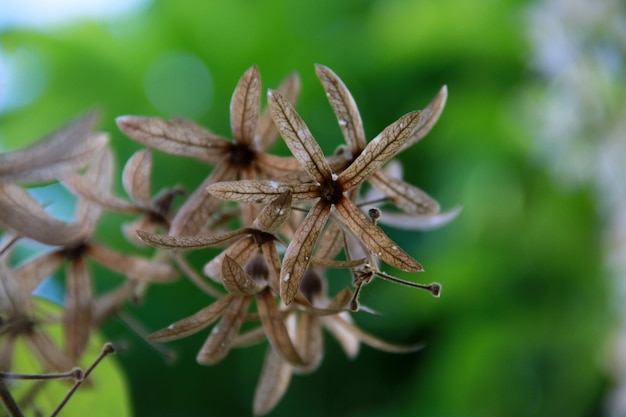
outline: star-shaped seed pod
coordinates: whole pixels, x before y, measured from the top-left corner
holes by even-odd
[[[400,269],[414,272],[423,271],[422,266],[390,239],[362,213],[351,200],[349,193],[365,181],[395,155],[409,139],[420,120],[420,111],[415,111],[407,114],[388,127],[369,143],[355,160],[339,174],[334,172],[308,128],[286,98],[276,91],[268,90],[268,102],[272,116],[283,138],[293,154],[311,178],[309,183],[289,183],[273,181],[234,181],[216,183],[207,187],[208,192],[222,199],[248,203],[267,203],[283,192],[290,191],[294,200],[315,200],[314,205],[298,228],[286,251],[281,272],[281,297],[286,304],[290,304],[295,297],[317,241],[334,206],[339,219],[377,256],[387,263]]]
[[[199,233],[220,204],[219,200],[206,193],[205,188],[212,183],[226,180],[268,178],[284,174],[298,168],[298,163],[292,158],[274,156],[265,152],[279,136],[268,112],[260,113],[261,82],[258,69],[256,65],[248,69],[240,79],[231,99],[230,118],[233,141],[214,134],[189,121],[178,119],[167,121],[159,118],[131,116],[123,116],[116,119],[118,126],[126,135],[148,146],[170,154],[191,157],[209,164],[216,164],[212,172],[180,208],[172,222],[170,234],[176,236],[193,235]],[[293,73],[279,88],[290,101],[294,101],[299,90],[299,78]],[[248,226],[255,217],[256,213],[250,206],[245,206],[243,224]]]

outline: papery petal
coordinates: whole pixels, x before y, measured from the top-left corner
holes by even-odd
[[[109,138],[107,134],[102,133],[96,134],[89,134],[95,123],[96,116],[95,112],[89,112],[41,140],[26,148],[11,152],[0,154],[0,179],[6,181],[47,181],[61,178],[87,165],[104,147],[108,142]]]
[[[16,281],[20,282],[26,294],[32,293],[42,281],[59,268],[64,258],[63,254],[59,251],[55,251],[53,252],[45,253],[34,258],[29,259],[13,270],[12,274]]]
[[[268,150],[278,137],[278,131],[272,118],[268,107],[262,113],[258,120],[254,148],[258,151]],[[297,73],[294,72],[287,77],[281,84],[277,90],[290,102],[295,106],[297,97],[300,90],[300,79]],[[259,156],[264,154],[260,153]]]
[[[291,151],[294,157],[297,158],[313,180],[320,182],[331,179],[332,171],[321,149],[317,143],[306,125],[286,98],[285,98],[278,92],[274,90],[268,90],[268,103],[273,119],[285,142]]]
[[[439,204],[422,190],[410,184],[386,174],[380,170],[369,177],[369,182],[386,196],[389,200],[406,213],[423,215],[426,214],[434,214],[439,212],[440,208]]]
[[[265,178],[271,178],[280,177],[295,171],[303,169],[300,163],[295,157],[284,157],[276,156],[265,153],[256,153],[255,163]],[[306,178],[305,182],[311,181],[307,174],[305,172]]]
[[[450,210],[430,215],[414,215],[402,213],[390,212],[381,211],[381,216],[378,220],[378,223],[394,227],[405,230],[428,230],[440,227],[452,221],[462,210],[462,206],[458,206]]]
[[[378,136],[368,143],[364,150],[359,155],[344,171],[339,174],[338,180],[343,186],[346,191],[363,182],[398,153],[403,144],[407,141],[420,120],[420,111],[414,111],[403,116],[397,121],[383,130]]]
[[[258,246],[253,237],[246,237],[237,241],[205,265],[203,271],[206,275],[219,282],[222,280],[222,265],[224,257],[227,255],[240,265],[245,265],[258,251]]]
[[[433,99],[428,105],[428,106],[421,111],[421,118],[419,123],[407,141],[403,146],[400,152],[416,143],[420,140],[430,131],[441,115],[447,99],[447,86],[444,85]]]
[[[289,245],[284,255],[280,278],[280,292],[282,300],[288,305],[292,302],[299,288],[303,277],[309,265],[313,250],[330,214],[331,205],[324,201],[320,200],[316,204],[309,212],[298,228]]]
[[[257,306],[263,327],[272,346],[283,358],[291,364],[297,366],[305,366],[306,364],[301,357],[291,339],[283,318],[276,305],[276,302],[269,288],[268,288],[257,295]]]
[[[284,395],[290,383],[292,372],[292,368],[276,351],[272,346],[269,346],[266,353],[260,377],[256,387],[253,405],[253,412],[254,416],[261,416],[270,412],[278,403]]]
[[[71,245],[83,239],[89,231],[85,224],[68,224],[55,219],[48,215],[46,211],[23,189],[16,185],[0,181],[0,224],[13,231],[20,236],[27,237],[48,245],[55,246]]]
[[[227,255],[225,255],[222,265],[222,282],[229,293],[240,296],[253,295],[259,293],[264,287],[248,275],[240,265]]]
[[[319,366],[323,356],[323,341],[321,323],[321,318],[312,314],[302,313],[297,327],[296,344],[296,348],[306,365],[305,367],[297,368],[297,373],[306,373],[311,372]]]
[[[148,336],[148,339],[152,341],[163,342],[180,339],[198,332],[207,327],[218,319],[235,298],[233,295],[227,294],[191,316],[187,317],[168,326]]]
[[[324,319],[327,320],[332,320],[350,334],[356,337],[362,342],[376,349],[391,353],[408,353],[415,352],[423,348],[425,344],[423,342],[408,345],[391,343],[385,341],[362,330],[353,324],[349,322],[340,316],[334,316],[336,317]]]
[[[226,356],[230,349],[233,341],[238,333],[248,308],[252,300],[252,297],[234,297],[232,301],[225,311],[221,320],[213,328],[209,337],[203,345],[196,358],[197,362],[203,365],[211,365],[220,361]]]
[[[316,63],[316,73],[326,92],[327,97],[336,116],[344,137],[349,148],[351,155],[355,158],[366,146],[366,140],[363,125],[359,111],[355,101],[347,88],[340,78],[331,70],[327,67]]]
[[[46,370],[54,372],[66,372],[76,366],[76,361],[71,358],[58,347],[47,334],[44,333],[39,330],[28,334],[23,339],[29,348],[38,359],[45,366]]]
[[[83,257],[78,257],[69,262],[66,278],[66,296],[65,300],[66,312],[64,320],[65,335],[68,353],[74,358],[79,358],[82,354],[87,344],[91,332],[92,318],[92,299],[93,295],[92,291],[90,275]]]
[[[217,246],[225,243],[233,239],[249,233],[248,229],[238,229],[233,231],[219,232],[208,234],[188,236],[172,236],[160,235],[139,230],[136,231],[139,238],[146,243],[150,245],[158,248],[174,250],[179,250],[198,249]]]
[[[252,228],[260,230],[267,233],[276,233],[286,220],[287,220],[291,213],[291,204],[292,200],[290,191],[286,191],[264,208],[252,224]]]
[[[415,272],[419,272],[423,271],[422,266],[387,236],[380,228],[375,225],[347,198],[343,198],[339,203],[334,206],[340,217],[352,232],[373,254],[381,259],[388,264],[405,271]]]
[[[285,183],[273,181],[244,180],[238,181],[224,181],[210,185],[206,189],[211,195],[224,200],[236,201],[244,203],[251,203],[268,204],[286,192],[291,192],[291,196],[292,200],[296,201],[312,199],[319,196],[319,185],[310,183],[306,184],[292,183]]]
[[[90,243],[87,249],[87,254],[95,261],[111,270],[134,280],[165,283],[174,281],[178,276],[178,272],[169,262],[153,259],[148,259],[136,256],[124,255],[109,249],[103,246]]]
[[[225,181],[233,179],[237,174],[236,169],[224,161],[216,166],[211,173],[186,200],[184,204],[179,209],[172,221],[170,228],[170,234],[175,236],[184,235],[193,235],[198,233],[205,225],[210,217],[217,209],[221,202],[206,192],[206,187],[211,184],[221,181]]]
[[[168,121],[160,118],[135,116],[121,116],[116,118],[116,122],[121,131],[131,138],[149,147],[169,154],[190,157],[210,164],[219,162],[227,153],[233,143],[215,134],[213,134],[190,121],[184,119],[176,118]]]
[[[259,116],[260,106],[261,80],[257,66],[253,65],[243,74],[238,83],[231,99],[230,108],[230,117],[231,129],[234,138],[237,143],[251,146],[254,139],[257,121]]]
[[[142,208],[147,209],[151,206],[151,182],[150,178],[152,167],[152,151],[145,149],[134,153],[124,166],[122,177],[122,184],[127,194]]]

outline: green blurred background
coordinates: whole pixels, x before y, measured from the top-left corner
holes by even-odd
[[[0,115],[0,146],[5,150],[25,145],[93,106],[101,112],[100,129],[111,132],[118,168],[140,146],[121,135],[113,119],[124,114],[189,117],[219,134],[229,136],[229,100],[238,78],[253,62],[259,65],[264,87],[274,87],[293,70],[300,72],[303,88],[297,108],[324,150],[330,154],[343,139],[314,72],[314,62],[328,65],[344,80],[359,105],[369,139],[408,111],[424,107],[444,83],[450,91],[447,106],[436,127],[422,142],[401,154],[407,180],[432,194],[447,210],[461,203],[464,211],[454,222],[434,232],[387,231],[425,266],[425,274],[403,278],[444,284],[443,296],[437,300],[424,293],[378,281],[365,288],[361,302],[385,314],[379,318],[358,313],[354,318],[364,329],[392,342],[425,341],[426,349],[411,355],[391,355],[364,346],[356,361],[348,360],[333,339],[326,337],[326,355],[320,370],[309,376],[295,376],[285,398],[270,416],[428,416],[432,417],[533,416],[602,416],[605,397],[610,387],[611,333],[616,321],[609,302],[610,282],[603,266],[603,221],[592,185],[563,186],[555,180],[536,145],[540,123],[534,116],[551,82],[533,70],[529,18],[533,4],[514,0],[453,0],[285,1],[157,1],[142,4],[128,13],[105,19],[83,19],[51,27],[5,27],[0,36],[6,74],[13,70],[15,86],[1,85],[6,102]],[[178,353],[178,360],[171,365],[117,319],[104,328],[105,337],[125,347],[114,359],[121,363],[128,381],[134,416],[204,416],[249,415],[266,344],[233,352],[216,367],[197,366],[195,355],[209,331],[166,345]],[[150,332],[193,313],[211,301],[183,279],[174,285],[151,287],[144,302],[126,310]],[[159,154],[155,155],[154,190],[180,183],[192,190],[211,169],[191,160]],[[99,238],[123,250],[134,250],[119,234],[120,216],[107,215],[100,224]],[[95,267],[100,290],[120,281]],[[190,257],[199,267],[213,252],[193,252]],[[347,286],[348,276],[340,274],[335,281]],[[287,148],[280,142],[274,152],[285,153]]]

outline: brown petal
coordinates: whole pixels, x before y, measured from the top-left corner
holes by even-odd
[[[248,275],[240,265],[227,255],[225,255],[222,265],[222,282],[229,293],[240,296],[253,295],[259,293],[264,287]]]
[[[378,223],[406,230],[428,230],[440,227],[450,222],[461,212],[462,208],[460,205],[450,210],[430,215],[412,215],[408,214],[382,211]]]
[[[284,256],[280,279],[281,293],[281,298],[287,305],[292,302],[299,288],[303,277],[308,267],[313,250],[321,232],[325,225],[330,213],[331,205],[324,201],[320,200],[315,205],[309,212],[298,228],[288,247]]]
[[[273,181],[241,180],[239,181],[224,181],[210,185],[206,189],[210,194],[220,199],[248,203],[268,204],[286,192],[291,192],[291,198],[295,201],[312,199],[318,197],[319,193],[319,186],[311,183],[306,184],[290,183],[284,183]]]
[[[186,200],[184,204],[179,209],[172,221],[170,229],[170,234],[175,236],[184,235],[195,235],[205,226],[211,216],[216,210],[221,202],[205,191],[206,187],[211,184],[221,181],[226,181],[235,178],[236,174],[236,170],[229,164],[224,161],[216,166],[211,173]]]
[[[112,186],[113,182],[114,168],[113,154],[109,148],[105,148],[92,162],[89,166],[84,175],[85,181],[95,189],[104,194],[111,194]],[[75,216],[78,222],[84,224],[90,231],[89,235],[93,234],[95,228],[103,210],[99,205],[84,198],[78,198],[75,210]]]
[[[82,257],[77,257],[69,263],[67,267],[66,284],[66,297],[65,302],[66,308],[65,321],[65,325],[67,349],[71,357],[75,358],[79,358],[84,350],[89,339],[92,320],[92,292],[90,275],[84,260]]]
[[[204,129],[192,122],[182,119],[173,119],[169,121],[154,117],[122,116],[115,119],[121,131],[131,138],[149,147],[170,154],[191,157],[206,163],[217,163],[225,156],[232,144],[231,142]]]
[[[0,372],[8,372],[12,370],[12,362],[17,336],[13,334],[8,334],[6,335],[2,334],[3,337],[0,341]]]
[[[252,145],[254,139],[257,122],[260,110],[260,102],[261,84],[259,72],[257,66],[253,65],[243,74],[238,83],[231,99],[230,108],[230,120],[232,133],[236,142],[250,146]]]
[[[93,323],[95,327],[99,327],[110,318],[118,312],[129,297],[135,287],[135,284],[131,282],[126,282],[111,290],[95,299],[92,304],[92,313]]]
[[[278,403],[284,395],[290,383],[292,372],[292,367],[286,362],[281,357],[272,346],[269,346],[266,353],[260,377],[256,387],[253,405],[253,412],[254,416],[261,416],[270,412]]]
[[[343,244],[343,234],[341,229],[335,220],[332,220],[328,225],[324,233],[324,239],[321,240],[315,252],[315,257],[326,260],[332,260],[340,251]]]
[[[343,198],[335,207],[340,217],[357,238],[363,242],[372,253],[380,258],[388,264],[405,271],[416,272],[423,272],[422,266],[387,236],[380,228],[375,225],[347,198]]]
[[[0,312],[15,315],[27,313],[30,305],[30,291],[25,291],[24,285],[24,281],[18,281],[14,275],[10,271],[4,262],[0,262]],[[0,327],[1,329],[2,323],[1,322]]]
[[[251,227],[267,233],[276,233],[286,220],[287,220],[291,213],[291,204],[292,200],[290,191],[286,191],[273,201],[261,211],[253,223]]]
[[[280,277],[281,263],[276,246],[273,242],[272,244],[267,244],[261,245],[261,249],[269,272],[268,285],[277,293],[279,293],[280,289],[279,281]]]
[[[155,234],[139,230],[136,231],[139,238],[143,241],[152,246],[164,249],[179,250],[194,249],[198,249],[210,247],[222,244],[232,239],[243,235],[249,233],[247,229],[239,229],[234,231],[218,232],[212,234],[189,236],[168,236]]]
[[[104,209],[120,213],[140,213],[142,209],[129,202],[117,197],[111,193],[105,192],[97,188],[84,177],[80,175],[75,174],[64,177],[63,184],[69,188],[80,197],[97,204]]]
[[[408,139],[420,120],[420,111],[414,111],[403,116],[397,121],[386,128],[366,146],[362,153],[339,175],[338,180],[346,190],[351,188],[363,182],[376,171],[397,154],[402,146]]]
[[[255,144],[254,148],[259,151],[268,150],[278,137],[278,131],[272,118],[268,108],[266,108],[262,113],[257,124]],[[300,79],[297,73],[294,72],[287,77],[281,84],[277,90],[284,96],[295,106],[297,97],[300,90]]]
[[[358,155],[366,146],[366,140],[361,117],[354,99],[345,85],[339,77],[331,70],[327,67],[316,63],[316,73],[322,84],[326,92],[327,97],[336,116],[341,129],[352,156]]]
[[[273,178],[283,176],[292,172],[303,169],[300,163],[295,157],[284,157],[276,156],[265,153],[257,153],[256,155],[255,162],[261,172],[265,178]],[[308,174],[305,173],[306,177],[306,183],[309,179]]]
[[[422,190],[401,180],[388,175],[383,170],[378,170],[369,178],[369,182],[386,196],[392,202],[399,208],[405,212],[411,214],[433,214],[439,212],[440,208],[439,204]]]
[[[62,352],[56,344],[44,333],[40,329],[27,335],[24,340],[29,348],[44,366],[48,370],[54,372],[66,372],[76,366],[76,361],[71,359],[66,353]]]
[[[127,194],[140,206],[145,209],[151,207],[151,182],[150,178],[152,167],[152,154],[150,150],[144,149],[136,152],[129,159],[125,165],[122,176],[122,180],[123,186]]]
[[[266,336],[265,331],[262,326],[261,326],[245,331],[241,333],[237,336],[233,342],[231,347],[248,347],[262,342],[266,340]]]
[[[356,337],[362,342],[376,349],[391,353],[409,353],[417,351],[423,348],[425,344],[421,343],[407,345],[390,343],[376,337],[362,330],[353,324],[347,321],[340,316],[336,316],[326,320],[333,320],[338,324],[346,331]]]
[[[45,253],[34,258],[27,260],[13,271],[13,276],[17,281],[21,283],[25,293],[30,294],[41,282],[45,278],[54,272],[61,264],[64,258],[61,252],[57,251],[52,251],[54,252]]]
[[[95,123],[96,116],[95,112],[90,112],[67,125],[43,139],[24,149],[0,154],[0,179],[7,181],[48,181],[54,179],[59,179],[87,165],[101,150],[108,142],[108,134],[89,134]]]
[[[231,347],[233,341],[238,333],[247,310],[253,297],[234,297],[231,303],[225,311],[221,320],[213,328],[209,337],[203,345],[196,358],[197,362],[203,365],[212,365],[222,360],[227,354]]]
[[[298,368],[298,371],[306,372],[310,372],[316,369],[319,365],[323,356],[323,341],[321,323],[320,317],[305,313],[301,313],[297,328],[296,343],[296,347],[303,360],[307,365],[303,368]]]
[[[232,294],[227,294],[191,316],[187,317],[168,326],[148,336],[149,341],[163,342],[180,339],[189,335],[195,334],[208,326],[218,319],[235,298]]]
[[[305,363],[296,349],[292,342],[284,322],[283,318],[276,305],[276,302],[269,288],[267,288],[257,295],[257,305],[262,324],[268,338],[273,348],[286,360],[291,364],[297,366],[305,366]]]
[[[172,282],[178,275],[176,269],[168,262],[134,256],[123,255],[100,245],[90,244],[88,247],[88,254],[93,260],[115,272],[134,280],[156,282]]]
[[[234,243],[227,249],[217,256],[204,266],[203,272],[208,276],[221,283],[221,276],[223,259],[227,255],[240,265],[245,265],[258,251],[258,245],[252,237],[247,237],[239,240]]]
[[[447,86],[444,85],[426,108],[421,111],[421,118],[419,123],[407,141],[402,147],[401,151],[413,145],[423,138],[432,128],[439,118],[445,105],[447,97]]]
[[[360,349],[360,339],[353,332],[347,331],[344,327],[339,324],[339,318],[342,318],[346,322],[350,323],[353,321],[347,311],[333,316],[322,318],[322,324],[334,337],[339,343],[348,357],[348,358],[353,359],[357,357]]]
[[[273,119],[285,142],[291,151],[294,157],[298,159],[311,178],[319,182],[326,180],[330,180],[332,176],[332,171],[321,149],[317,143],[306,125],[286,98],[284,98],[279,92],[270,89],[268,92],[268,103]]]
[[[53,246],[60,246],[71,245],[80,240],[89,232],[84,224],[67,224],[50,217],[46,211],[40,206],[35,201],[25,190],[16,185],[0,181],[0,224],[13,231],[20,236],[28,237],[42,243]]]

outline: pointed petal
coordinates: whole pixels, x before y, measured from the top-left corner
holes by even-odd
[[[352,324],[352,320],[349,313],[345,312],[335,316],[322,318],[322,325],[331,333],[341,346],[348,358],[353,359],[357,357],[360,349],[360,339],[352,332],[348,331],[342,326],[338,322],[337,318],[341,317],[345,321]]]
[[[317,316],[305,313],[301,313],[297,328],[296,343],[296,347],[306,365],[304,368],[298,368],[298,372],[311,372],[317,368],[321,362],[323,355],[323,341],[321,323],[321,318]]]
[[[231,98],[230,109],[230,115],[231,131],[236,142],[250,146],[253,142],[258,118],[260,110],[260,104],[261,84],[259,72],[257,66],[253,64],[243,75],[240,79]]]
[[[341,250],[343,243],[343,235],[342,230],[338,225],[336,221],[332,220],[328,224],[324,233],[324,239],[321,240],[315,252],[315,257],[326,260],[332,260]]]
[[[0,312],[4,314],[17,315],[27,313],[30,305],[30,292],[25,291],[24,284],[23,282],[17,280],[4,263],[0,261]],[[0,329],[4,322],[5,321],[0,321]]]
[[[0,154],[0,179],[7,181],[47,181],[61,178],[87,165],[101,150],[108,142],[108,135],[103,133],[97,134],[89,134],[95,123],[96,115],[94,111],[84,115],[27,148],[8,153]]]
[[[65,325],[67,349],[71,357],[76,358],[80,357],[86,346],[91,332],[92,316],[92,292],[90,276],[83,258],[79,257],[69,262],[67,267],[65,307],[66,305]]]
[[[422,266],[387,236],[380,228],[375,225],[347,198],[343,198],[335,207],[340,217],[356,237],[363,242],[372,253],[388,264],[405,271],[415,272],[419,272],[423,271]]]
[[[252,224],[252,228],[260,230],[267,233],[276,233],[286,220],[287,220],[291,213],[291,204],[292,200],[290,191],[286,191],[273,201],[260,212],[258,216]]]
[[[303,277],[308,267],[313,250],[321,232],[325,225],[330,213],[331,206],[324,201],[320,200],[316,204],[309,212],[298,228],[287,249],[284,256],[280,279],[281,291],[281,298],[287,305],[292,302],[299,288]]]
[[[326,180],[330,180],[332,176],[332,171],[321,149],[317,143],[306,125],[286,98],[284,98],[279,92],[272,90],[268,90],[268,103],[273,119],[285,142],[291,151],[294,157],[298,159],[311,178],[319,182]]]
[[[34,258],[28,260],[22,264],[13,271],[13,276],[17,281],[21,283],[22,287],[27,294],[32,293],[42,281],[59,268],[64,258],[62,253],[58,251],[54,251],[40,255]]]
[[[40,331],[35,331],[27,335],[24,340],[29,348],[44,366],[48,370],[54,372],[66,372],[76,366],[76,361],[69,357],[70,356],[59,349],[59,348],[48,335],[39,330]]]
[[[257,306],[263,327],[272,346],[283,358],[291,364],[297,366],[305,366],[305,363],[296,349],[290,337],[282,317],[277,307],[276,302],[269,288],[268,288],[257,295]]]
[[[423,215],[439,213],[440,208],[439,204],[422,190],[412,185],[401,180],[388,175],[383,170],[378,170],[369,178],[369,182],[386,196],[389,200],[406,213]]]
[[[225,311],[221,320],[213,328],[209,337],[203,345],[196,358],[197,362],[203,365],[211,365],[220,361],[226,356],[230,349],[233,341],[238,333],[244,318],[246,312],[251,302],[252,297],[234,297],[231,303]]]
[[[236,174],[236,170],[229,164],[224,161],[216,166],[211,173],[186,200],[184,204],[179,209],[172,221],[170,229],[170,234],[175,236],[182,235],[195,235],[205,226],[210,216],[214,213],[221,202],[217,199],[213,197],[205,190],[208,185],[221,181],[227,181],[235,178]]]
[[[458,206],[450,210],[430,215],[413,215],[401,213],[381,212],[381,216],[378,220],[378,223],[406,230],[428,230],[440,227],[452,221],[462,210],[462,206]]]
[[[353,324],[344,319],[340,316],[336,316],[332,318],[328,318],[328,320],[333,320],[338,324],[346,331],[356,337],[362,342],[370,346],[379,350],[391,353],[409,353],[418,351],[424,347],[424,343],[418,343],[409,345],[390,343],[385,341],[362,330]]]
[[[92,313],[93,323],[95,327],[99,327],[119,311],[130,296],[135,288],[135,284],[131,282],[127,282],[111,290],[95,299],[92,304]]]
[[[219,282],[222,280],[222,264],[225,256],[227,255],[233,259],[237,263],[244,266],[258,251],[258,246],[252,237],[246,237],[237,241],[205,265],[203,271],[206,275]]]
[[[397,121],[383,130],[379,135],[370,142],[356,159],[339,175],[338,180],[343,186],[347,190],[363,182],[376,171],[397,154],[402,146],[408,139],[420,120],[420,111],[414,111],[403,116]]]
[[[352,156],[357,156],[366,146],[366,139],[360,114],[355,101],[347,88],[340,78],[331,70],[327,67],[316,63],[316,73],[326,92],[327,97],[336,116],[341,129]]]
[[[266,106],[260,117],[257,125],[255,143],[254,148],[261,152],[269,149],[278,137],[278,131],[272,118],[269,110]],[[287,77],[281,84],[277,90],[295,107],[297,97],[300,90],[300,79],[297,73],[294,72]]]
[[[12,363],[13,355],[17,338],[15,335],[9,334],[4,336],[0,342],[0,372],[7,372],[11,371],[12,367]]]
[[[206,189],[210,194],[220,199],[248,203],[268,204],[286,192],[291,192],[291,196],[292,200],[296,201],[312,199],[319,196],[319,186],[315,184],[284,183],[272,181],[246,180],[241,180],[237,181],[224,181],[210,185]]]
[[[421,118],[419,123],[407,141],[402,147],[401,151],[411,146],[420,140],[430,131],[441,115],[447,99],[447,86],[444,85],[426,108],[421,111]]]
[[[265,244],[261,245],[262,253],[266,263],[269,274],[268,280],[268,284],[273,291],[279,294],[280,288],[279,281],[280,277],[281,263],[276,246],[277,245],[273,244]]]
[[[190,157],[209,164],[219,162],[226,154],[232,145],[230,141],[211,133],[192,122],[182,119],[176,118],[168,121],[160,118],[135,116],[121,116],[116,118],[116,122],[121,131],[131,138],[149,147],[169,154]]]
[[[101,208],[119,213],[137,213],[141,212],[141,209],[133,204],[116,196],[111,193],[105,192],[97,188],[83,176],[75,174],[64,177],[63,184],[74,192],[78,196],[100,206]]]
[[[124,255],[113,251],[101,245],[93,244],[89,244],[87,250],[87,254],[95,261],[111,270],[116,272],[132,280],[156,282],[166,283],[171,282],[178,277],[178,273],[174,267],[168,262],[162,260],[152,259],[148,259],[136,256]]]
[[[135,231],[140,239],[150,245],[158,248],[174,250],[199,249],[210,247],[222,244],[230,240],[249,233],[248,229],[238,229],[233,231],[219,232],[204,235],[184,236],[171,236],[159,235],[139,230]]]
[[[264,287],[248,275],[240,265],[227,255],[225,255],[222,265],[222,282],[229,293],[240,296],[253,295],[259,293]]]
[[[234,340],[231,347],[248,347],[262,342],[266,340],[266,335],[262,325],[251,330],[247,330],[239,334]]]
[[[284,157],[276,156],[265,153],[257,153],[256,156],[255,162],[264,178],[273,178],[282,176],[302,169],[300,162],[295,157]],[[307,173],[307,180],[309,180]]]
[[[286,362],[282,358],[271,345],[269,346],[263,363],[263,366],[255,392],[253,404],[253,412],[254,416],[261,416],[270,412],[278,403],[284,395],[290,383],[292,372],[292,367]]]
[[[111,194],[114,176],[114,163],[112,151],[107,147],[91,163],[84,175],[85,181],[95,189],[104,194]],[[85,225],[90,231],[89,235],[93,234],[103,210],[99,205],[86,199],[79,198],[76,204],[75,213],[78,222]]]
[[[145,149],[135,152],[127,162],[124,167],[122,177],[122,183],[126,192],[137,204],[143,208],[149,208],[151,205],[151,183],[150,176],[152,168],[152,154],[150,150]]]
[[[233,295],[227,294],[191,316],[187,317],[168,326],[148,336],[149,341],[164,342],[173,340],[177,340],[196,333],[207,327],[218,319],[235,298]]]
[[[27,237],[48,245],[55,246],[71,245],[80,240],[89,232],[84,224],[67,224],[53,218],[23,189],[16,185],[0,181],[0,224],[13,231],[20,236]]]

